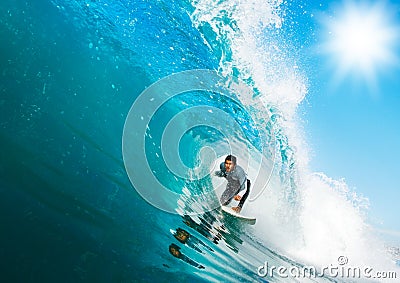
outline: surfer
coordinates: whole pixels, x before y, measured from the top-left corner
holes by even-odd
[[[233,199],[239,202],[238,206],[232,208],[235,212],[239,213],[250,192],[250,186],[251,184],[249,179],[247,179],[246,174],[243,168],[237,165],[237,159],[234,155],[229,155],[225,158],[225,162],[220,164],[220,171],[215,172],[215,175],[221,177],[225,177],[228,182],[225,190],[222,194],[220,199],[221,205],[228,205]]]

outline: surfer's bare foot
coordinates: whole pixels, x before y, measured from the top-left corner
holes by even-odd
[[[242,208],[238,206],[236,207],[232,207],[232,210],[236,212],[236,213],[240,213],[241,209]]]

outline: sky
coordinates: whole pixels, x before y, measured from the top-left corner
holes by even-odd
[[[369,199],[370,205],[368,216],[369,223],[385,237],[395,239],[400,245],[400,183],[397,179],[400,175],[400,36],[400,5],[393,1],[353,1],[345,0],[308,4],[299,25],[304,25],[303,36],[311,42],[302,51],[305,58],[304,62],[310,66],[308,71],[309,85],[309,93],[301,108],[307,140],[312,151],[310,166],[313,171],[323,172],[328,176],[337,180],[343,178],[351,189]]]

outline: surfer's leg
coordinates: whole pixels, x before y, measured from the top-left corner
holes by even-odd
[[[242,208],[244,203],[246,200],[250,192],[250,189],[251,183],[249,179],[247,179],[247,189],[245,193],[242,197],[238,205],[238,207]]]
[[[227,206],[225,205],[227,205],[231,202],[231,198],[227,198],[229,197],[225,194],[223,194],[220,199],[221,205]]]
[[[232,189],[231,187],[227,187],[226,189],[221,196],[220,201],[222,205],[228,205],[234,197],[235,193]]]

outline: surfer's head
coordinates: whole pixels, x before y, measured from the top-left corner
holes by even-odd
[[[183,243],[185,243],[189,238],[190,234],[186,231],[180,228],[179,227],[176,231],[176,233],[174,235],[177,240]]]
[[[169,247],[169,251],[173,256],[178,258],[182,255],[180,251],[180,247],[176,246],[178,245],[172,244]]]
[[[236,157],[232,155],[228,155],[225,159],[225,166],[226,172],[231,172],[234,168],[236,165],[236,161],[237,161]]]

